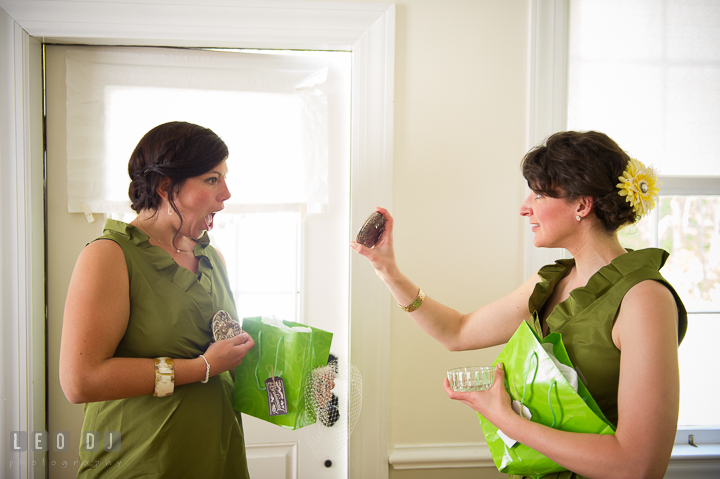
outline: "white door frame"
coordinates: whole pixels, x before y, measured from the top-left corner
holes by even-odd
[[[0,225],[0,242],[2,249],[0,256],[0,417],[0,428],[8,446],[0,448],[0,475],[10,478],[29,477],[45,478],[45,470],[28,468],[34,462],[41,465],[48,454],[27,452],[28,440],[23,444],[14,440],[22,438],[21,431],[30,439],[32,432],[46,430],[45,377],[45,304],[44,217],[41,45],[39,41],[30,38],[4,11],[0,10]],[[12,450],[23,447],[27,450],[18,452]]]
[[[0,124],[6,131],[0,135],[5,145],[0,146],[1,171],[13,173],[0,175],[0,190],[3,200],[0,205],[4,245],[1,286],[15,285],[3,298],[1,332],[19,341],[14,350],[20,363],[2,371],[2,381],[12,396],[20,398],[13,414],[2,418],[4,424],[18,425],[18,430],[41,430],[44,423],[44,290],[32,287],[38,280],[38,263],[42,272],[44,252],[36,248],[44,236],[43,208],[36,200],[43,173],[31,159],[31,141],[41,138],[42,116],[32,109],[30,87],[40,67],[34,64],[38,42],[125,45],[339,50],[352,51],[352,125],[350,225],[359,225],[377,204],[392,207],[393,99],[395,10],[394,4],[314,1],[232,0],[162,0],[147,4],[130,0],[43,1],[33,0],[0,0],[0,6],[10,18],[0,13],[4,44],[0,49],[0,69],[9,73],[9,82],[0,77],[0,107]],[[350,255],[350,359],[363,375],[363,410],[349,444],[349,473],[351,478],[388,478],[389,352],[390,296],[369,266],[357,255]],[[32,469],[18,470],[18,477],[31,477]],[[6,323],[5,315],[18,319]],[[32,462],[32,456],[25,454],[26,463]],[[10,34],[14,41],[4,42]]]
[[[526,151],[539,144],[550,135],[567,128],[567,83],[568,55],[568,31],[570,0],[532,0],[531,5],[531,43],[528,115],[528,133]],[[558,258],[570,258],[569,253],[560,248],[538,248],[533,245],[534,234],[527,223],[525,229],[525,278],[529,277],[545,265],[554,263]],[[526,187],[527,195],[531,191]]]

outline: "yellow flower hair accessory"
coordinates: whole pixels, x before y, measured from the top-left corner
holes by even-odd
[[[624,172],[619,178],[620,182],[616,185],[619,189],[619,195],[626,197],[626,201],[630,203],[638,219],[646,215],[654,208],[659,192],[659,184],[655,170],[651,167],[647,167],[637,160],[631,158]]]

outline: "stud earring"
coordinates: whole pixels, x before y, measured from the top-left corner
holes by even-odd
[[[576,215],[576,219],[579,223],[582,219],[583,218],[579,215]]]

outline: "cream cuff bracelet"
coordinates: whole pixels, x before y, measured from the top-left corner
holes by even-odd
[[[409,313],[414,311],[418,309],[422,303],[425,298],[425,294],[419,287],[418,293],[415,299],[412,303],[407,306],[403,306],[398,303],[401,308],[405,311]]]
[[[204,384],[207,383],[209,379],[210,367],[208,362],[204,355],[200,355],[199,357],[201,358],[205,361],[206,365],[206,370],[205,379],[200,382]]]
[[[153,396],[158,397],[164,397],[172,395],[174,390],[174,364],[172,358],[164,357],[154,358],[155,370],[155,387]]]

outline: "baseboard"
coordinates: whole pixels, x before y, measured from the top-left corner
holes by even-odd
[[[389,462],[395,470],[416,469],[460,468],[485,467],[496,468],[486,443],[462,443],[460,444],[432,444],[410,445],[396,445],[389,456]],[[677,446],[666,475],[666,479],[684,479],[690,477],[694,479],[708,479],[720,477],[720,458],[714,449],[707,454],[698,454],[696,449],[689,451]]]
[[[711,460],[709,459],[681,460],[671,459],[671,461],[664,479],[716,479],[720,477],[720,459]]]
[[[389,457],[389,462],[396,470],[409,469],[463,468],[478,467],[489,467],[496,468],[486,443],[463,443],[461,444],[436,444],[414,445],[396,445]]]

